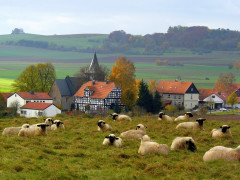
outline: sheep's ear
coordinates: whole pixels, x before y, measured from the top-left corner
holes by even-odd
[[[228,126],[228,130],[230,127],[231,126]]]
[[[42,125],[38,124],[37,127],[40,127]]]
[[[147,128],[146,126],[145,128]]]
[[[46,125],[44,126],[48,126],[50,125]]]
[[[222,128],[222,126],[219,127]]]
[[[109,138],[109,136],[104,137],[107,138]]]
[[[103,122],[103,124],[106,124],[106,122]]]
[[[116,137],[115,139],[118,140],[120,138]]]
[[[189,141],[186,141],[186,144],[189,144]]]

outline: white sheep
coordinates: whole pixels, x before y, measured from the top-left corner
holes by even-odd
[[[65,129],[65,128],[62,121],[60,120],[54,120],[52,125],[50,126],[50,130],[64,129]],[[47,130],[48,130],[48,129],[47,128]]]
[[[50,126],[47,127],[47,131],[51,130],[51,125],[55,122],[53,122],[52,118],[46,118],[44,123]],[[39,123],[35,124],[29,126],[31,127],[37,127],[37,126]]]
[[[211,132],[212,138],[220,138],[226,136],[232,136],[232,134],[230,130],[229,131],[230,126],[228,125],[227,125],[220,126],[220,129],[213,129]]]
[[[194,141],[192,137],[176,137],[173,141],[171,145],[171,150],[186,150],[186,149],[191,151],[193,152],[197,149]]]
[[[161,120],[168,121],[173,121],[173,119],[169,116],[164,113],[165,112],[161,112],[160,111],[158,120],[161,121]]]
[[[238,148],[232,149],[234,148],[229,148],[222,146],[215,146],[205,153],[203,157],[203,161],[207,161],[222,160],[226,160],[230,161],[233,160],[240,161],[240,146],[236,147]]]
[[[122,139],[119,137],[117,137],[113,134],[108,135],[110,136],[106,136],[103,142],[103,145],[112,145],[119,148],[122,147]]]
[[[148,128],[141,124],[138,124],[136,128],[136,130],[129,130],[125,132],[122,132],[120,135],[120,137],[125,138],[134,139],[138,139],[142,138],[142,136],[146,135],[146,128]]]
[[[193,114],[190,112],[186,112],[185,115],[179,116],[177,118],[176,117],[174,121],[185,121],[189,120],[190,117],[193,117]]]
[[[151,141],[150,137],[148,135],[144,135],[141,139],[141,144],[139,148],[138,153],[142,155],[146,155],[152,153],[159,153],[167,155],[169,153],[169,149],[167,145],[165,144],[161,144]]]
[[[196,120],[198,122],[184,122],[177,125],[176,129],[181,129],[179,128],[188,129],[199,129],[204,130],[203,125],[203,121],[207,120],[203,118],[200,118]]]
[[[19,131],[18,136],[33,137],[31,136],[45,135],[43,136],[47,135],[46,132],[46,127],[50,126],[44,123],[41,123],[36,126],[38,127],[34,127],[24,128]]]
[[[112,127],[104,121],[103,120],[99,120],[97,124],[98,124],[98,131],[102,131],[100,130],[105,131],[111,131],[112,129]]]
[[[17,135],[22,128],[29,128],[30,125],[28,124],[24,124],[20,127],[8,127],[3,130],[2,135],[11,135],[9,134],[14,135],[16,134]]]
[[[132,121],[132,119],[127,115],[120,114],[114,113],[112,114],[111,115],[113,120],[122,121]]]

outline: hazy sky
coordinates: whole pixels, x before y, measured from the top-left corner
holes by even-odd
[[[41,0],[37,1],[33,0],[0,0],[0,34],[10,34],[15,27],[19,28],[23,28],[26,33],[41,34],[49,35],[54,34],[69,34],[92,33],[109,33],[115,30],[122,30],[132,34],[151,34],[157,32],[167,32],[168,27],[180,25],[185,26],[193,26],[197,25],[206,26],[210,28],[228,28],[232,30],[240,30],[240,0],[63,0]]]

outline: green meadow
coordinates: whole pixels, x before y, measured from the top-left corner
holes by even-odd
[[[47,136],[41,136],[29,138],[19,137],[17,135],[5,136],[0,136],[0,179],[100,179],[145,179],[239,179],[240,174],[239,167],[239,162],[218,160],[213,162],[203,162],[202,158],[205,152],[211,148],[218,145],[234,148],[238,146],[240,141],[239,133],[240,129],[239,122],[232,121],[231,117],[219,115],[219,120],[213,120],[209,115],[204,123],[205,130],[176,130],[175,128],[178,123],[174,122],[159,122],[156,116],[152,116],[132,117],[133,122],[122,122],[112,121],[110,117],[95,117],[80,115],[72,116],[60,116],[53,119],[60,119],[64,122],[65,130],[49,131]],[[135,129],[140,122],[147,127],[147,133],[152,140],[161,144],[167,144],[169,148],[172,142],[175,137],[190,136],[195,140],[197,148],[197,152],[190,152],[186,150],[178,151],[170,151],[168,155],[154,154],[144,156],[138,155],[138,149],[140,145],[140,140],[133,140],[123,139],[123,148],[117,148],[110,146],[103,146],[102,143],[106,135],[113,133],[117,136],[122,132],[131,129]],[[0,131],[2,132],[5,127],[14,126],[20,126],[25,123],[34,124],[34,123],[43,122],[43,118],[6,118],[0,120]],[[217,128],[224,124],[230,125],[233,136],[220,139],[212,139],[210,133],[213,128]],[[113,132],[97,132],[97,120],[102,119],[113,127]],[[230,121],[227,122],[220,121],[224,117]],[[234,120],[239,119],[236,114]],[[191,120],[193,121],[198,117],[195,117]]]

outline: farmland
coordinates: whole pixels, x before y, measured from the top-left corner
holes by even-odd
[[[0,165],[1,169],[0,174],[0,179],[103,179],[203,179],[238,179],[240,175],[239,168],[239,162],[213,161],[215,162],[203,162],[202,158],[205,152],[214,146],[221,145],[234,148],[238,146],[240,141],[239,133],[240,129],[239,122],[240,118],[239,115],[232,115],[206,116],[207,120],[204,124],[205,131],[195,130],[196,131],[185,130],[176,130],[175,128],[178,123],[161,122],[157,121],[157,116],[151,116],[133,117],[133,122],[114,122],[108,117],[93,117],[84,115],[62,116],[56,117],[64,122],[66,129],[52,132],[49,132],[47,136],[42,136],[30,138],[19,137],[14,135],[8,137],[0,136],[0,147],[1,151],[0,158],[1,160]],[[165,143],[170,147],[173,139],[178,136],[192,136],[196,142],[197,150],[195,153],[187,151],[170,151],[169,155],[154,154],[142,156],[137,153],[140,144],[140,140],[129,140],[123,139],[123,148],[117,148],[110,146],[103,146],[102,142],[105,136],[110,134],[110,132],[97,132],[97,121],[102,118],[113,127],[113,132],[117,137],[122,132],[131,129],[135,129],[136,125],[141,123],[147,126],[147,134],[155,141],[159,143]],[[43,119],[11,118],[0,119],[0,131],[9,126],[19,126],[25,123],[32,124],[43,121]],[[232,138],[212,139],[209,132],[214,128],[219,127],[224,124],[230,125],[233,136]],[[196,120],[196,116],[191,120]]]

